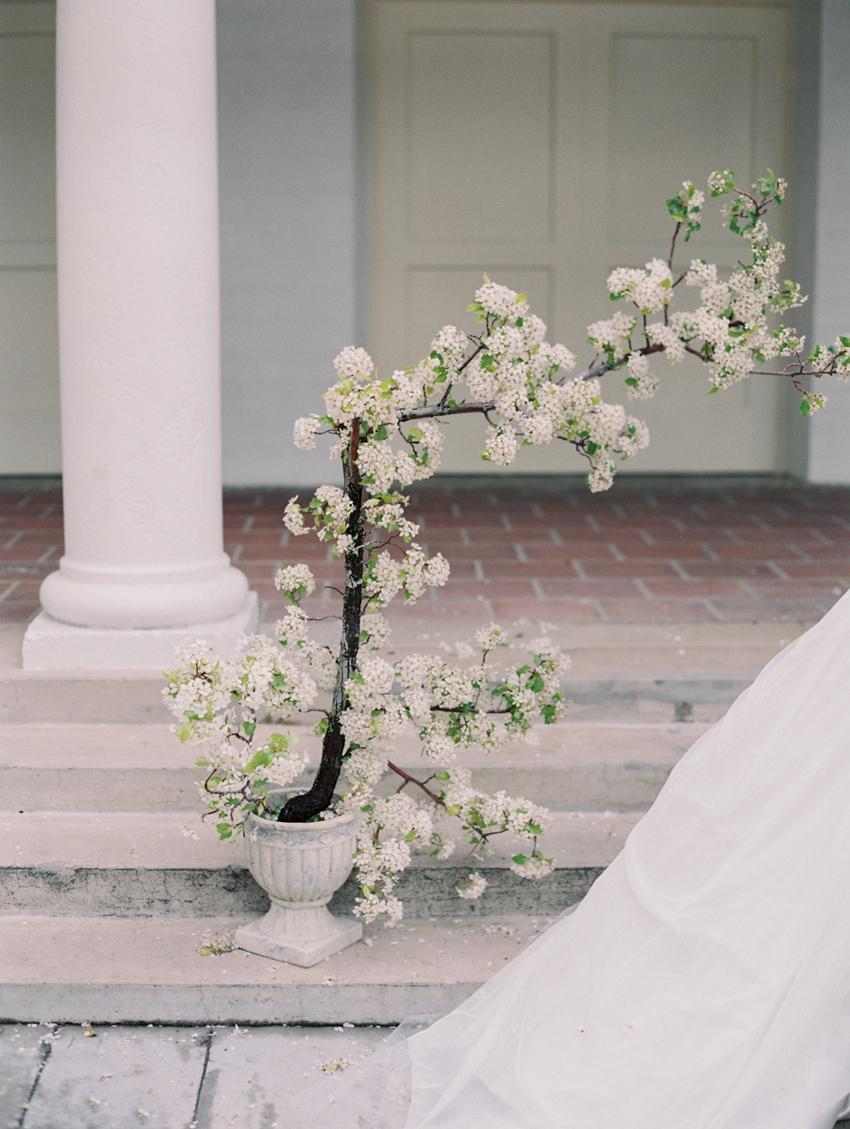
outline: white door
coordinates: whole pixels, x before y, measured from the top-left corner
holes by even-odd
[[[52,3],[4,2],[0,2],[0,474],[55,473],[61,470],[56,285],[55,154],[55,9]]]
[[[667,257],[672,226],[664,203],[687,177],[702,187],[712,169],[732,168],[745,185],[768,167],[784,173],[789,8],[777,5],[399,0],[372,0],[369,32],[369,111],[370,319],[367,344],[384,372],[422,357],[434,331],[447,323],[473,328],[463,313],[483,274],[528,294],[531,307],[550,325],[549,340],[561,341],[587,362],[586,326],[613,313],[604,282],[615,265],[641,266],[653,256]],[[627,464],[632,471],[772,471],[779,468],[782,390],[772,378],[755,378],[726,394],[707,397],[708,383],[697,361],[673,368],[662,358],[654,365],[663,385],[655,400],[628,408],[650,424],[652,446]],[[731,266],[746,247],[716,221],[680,249],[676,262],[686,265],[694,255]],[[456,471],[492,470],[479,459],[479,420],[453,421],[443,467]],[[565,444],[522,450],[514,471],[584,470],[585,465]],[[623,398],[621,376],[609,373],[607,398]]]

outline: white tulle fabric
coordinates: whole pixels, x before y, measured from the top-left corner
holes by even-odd
[[[574,912],[560,920],[458,1009],[408,1038],[398,1037],[333,1096],[337,1121],[323,1114],[303,1124],[365,1129],[751,1129],[831,1129],[850,1089],[850,600],[847,593],[823,620],[774,659],[724,717],[687,752],[617,858]]]

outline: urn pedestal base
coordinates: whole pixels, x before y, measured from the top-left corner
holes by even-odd
[[[363,930],[362,923],[351,917],[332,914],[323,906],[288,905],[274,902],[266,916],[237,929],[234,938],[237,947],[262,956],[306,968],[315,965],[361,939]]]
[[[358,811],[308,823],[285,823],[251,814],[247,817],[245,831],[246,857],[251,874],[271,898],[271,907],[265,916],[238,929],[234,938],[237,946],[253,953],[302,967],[311,967],[361,939],[363,925],[352,917],[332,915],[326,907],[333,894],[344,882],[351,870],[360,815]],[[269,796],[270,806],[277,808],[286,801],[287,793],[273,791]]]

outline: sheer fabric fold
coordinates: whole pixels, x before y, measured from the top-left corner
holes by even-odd
[[[831,1129],[850,1089],[850,593],[813,628],[774,659],[720,721],[685,755],[619,855],[576,910],[556,923],[457,1010],[377,1053],[357,1078],[334,1093],[335,1122],[317,1114],[304,1126],[392,1129]]]

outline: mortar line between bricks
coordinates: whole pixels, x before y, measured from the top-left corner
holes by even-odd
[[[635,587],[642,596],[647,600],[652,601],[655,599],[654,595],[643,580],[638,577],[633,577],[632,581]]]
[[[600,617],[601,621],[610,622],[610,618],[601,602],[598,598],[593,597],[590,600],[591,605],[595,608]]]
[[[813,563],[813,558],[796,544],[789,541],[788,546],[800,559],[806,563]]]
[[[834,546],[834,541],[823,534],[816,528],[811,528],[810,530],[811,536],[823,544],[830,547]]]
[[[720,622],[726,622],[725,618],[713,604],[711,599],[705,597],[702,601],[704,606],[715,619]]]
[[[779,566],[773,560],[766,560],[765,563],[768,568],[776,575],[778,579],[785,581],[791,581],[789,575]]]
[[[748,597],[757,601],[761,601],[761,597],[757,591],[745,580],[739,578],[737,582],[740,587]]]

